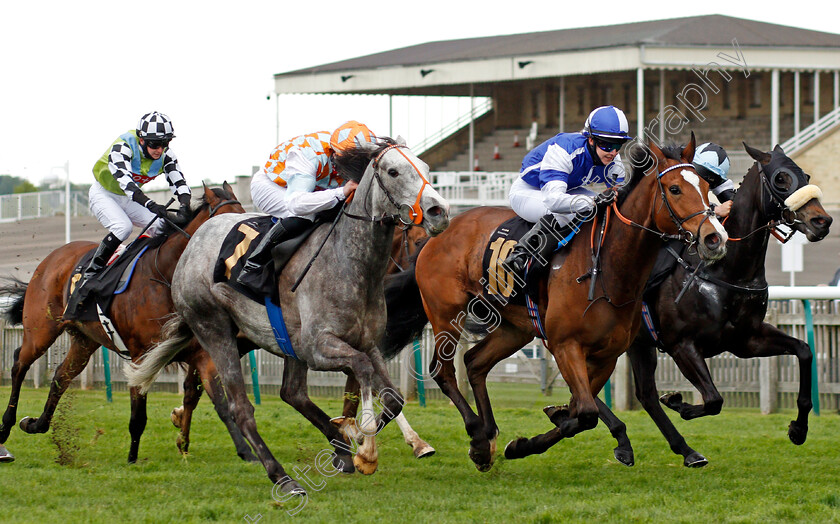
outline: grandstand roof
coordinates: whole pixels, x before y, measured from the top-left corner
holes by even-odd
[[[653,21],[530,33],[431,42],[279,74],[275,76],[332,71],[343,71],[400,65],[412,65],[461,60],[471,60],[533,54],[635,45],[660,46],[729,46],[734,37],[743,46],[794,47],[840,47],[840,35],[719,15],[706,15]]]
[[[686,67],[691,60],[701,65],[715,59],[717,49],[732,54],[735,47],[752,51],[744,56],[750,64],[762,68],[840,69],[840,35],[720,15],[706,15],[604,26],[431,42],[274,75],[277,92],[335,93],[348,92],[354,93],[413,92],[415,88],[498,81],[632,69],[655,66]],[[603,53],[617,49],[634,50],[626,55],[605,57]],[[565,66],[553,59],[560,58],[569,63],[570,54],[578,55],[572,61],[585,63]],[[403,78],[399,73],[412,68],[410,78]],[[469,66],[478,64],[486,71],[480,73]],[[655,53],[655,57],[645,56],[645,50]],[[699,55],[696,49],[706,49],[705,55]],[[811,59],[802,61],[802,57],[811,54]],[[667,48],[674,52],[662,54]]]

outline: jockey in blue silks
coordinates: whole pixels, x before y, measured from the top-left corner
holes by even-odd
[[[509,193],[510,205],[519,216],[535,225],[518,243],[504,262],[505,267],[522,275],[531,256],[544,266],[558,244],[565,245],[579,228],[579,224],[593,216],[595,210],[594,193],[583,186],[595,183],[605,183],[609,188],[624,181],[625,170],[618,152],[625,142],[630,141],[628,121],[623,111],[613,106],[602,106],[592,111],[586,120],[583,131],[576,133],[560,133],[538,146],[527,154],[522,162],[521,177],[514,182]]]

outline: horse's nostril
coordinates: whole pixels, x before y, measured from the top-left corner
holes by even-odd
[[[706,236],[704,242],[705,245],[708,249],[713,250],[717,249],[720,244],[720,239],[719,235],[715,233],[716,234],[711,234]]]
[[[443,215],[443,209],[439,206],[433,206],[426,211],[426,214],[436,217],[441,215],[442,213]]]

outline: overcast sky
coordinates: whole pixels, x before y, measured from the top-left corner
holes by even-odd
[[[149,0],[134,2],[68,1],[3,2],[0,6],[0,173],[28,178],[36,183],[51,174],[64,176],[61,167],[68,161],[73,182],[90,183],[93,164],[118,135],[134,127],[142,114],[155,109],[172,117],[177,137],[171,145],[191,186],[202,180],[217,182],[249,173],[252,165],[262,165],[276,142],[275,100],[265,98],[272,91],[274,74],[431,41],[521,33],[709,14],[720,14],[837,33],[838,8],[826,2],[801,2],[780,9],[765,2],[601,2],[482,2],[425,0],[412,2],[168,1]],[[387,100],[380,98],[283,95],[279,98],[281,140],[303,133],[332,128],[351,118],[365,122],[374,130],[388,130]],[[397,128],[393,134],[410,134]]]

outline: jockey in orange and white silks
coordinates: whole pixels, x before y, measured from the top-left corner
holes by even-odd
[[[338,205],[351,195],[358,184],[352,181],[345,182],[337,175],[333,162],[333,155],[344,150],[367,143],[375,143],[377,139],[367,126],[356,121],[348,121],[331,133],[324,131],[298,136],[277,146],[271,154],[263,169],[255,173],[251,181],[251,194],[253,202],[259,210],[279,219],[262,238],[247,260],[237,280],[241,283],[257,288],[262,276],[262,267],[271,259],[271,249],[284,239],[292,237],[308,227],[318,212],[329,210]]]
[[[337,151],[366,142],[373,143],[377,138],[365,125],[355,121],[348,121],[333,132],[321,131],[299,136],[278,145],[272,152],[264,167],[253,176],[251,183],[252,200],[259,210],[279,218],[296,217],[312,219],[317,212],[330,209],[345,199],[347,191],[343,188],[344,182],[336,173],[332,158]]]

